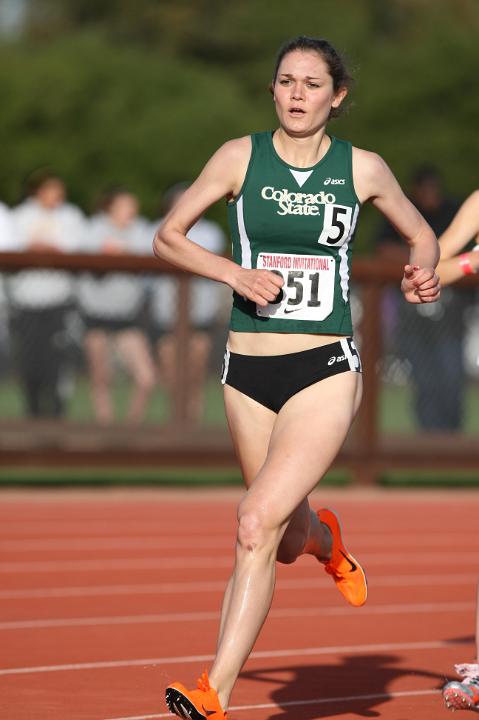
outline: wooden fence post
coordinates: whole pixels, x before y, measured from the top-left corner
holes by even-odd
[[[354,452],[358,459],[354,467],[354,481],[363,485],[375,484],[378,480],[375,460],[378,443],[379,411],[379,385],[380,381],[379,366],[382,354],[381,302],[382,298],[382,286],[375,281],[367,280],[362,284],[361,292],[362,316],[359,330],[361,339],[361,346],[360,350],[363,372],[363,397],[359,412],[354,425]]]

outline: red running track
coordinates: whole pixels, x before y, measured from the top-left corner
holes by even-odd
[[[163,698],[164,685],[176,678],[193,686],[198,673],[211,663],[222,592],[232,564],[237,491],[164,492],[160,491],[71,491],[3,493],[0,509],[0,717],[4,720],[143,720],[168,717]],[[479,574],[479,492],[428,492],[325,490],[313,499],[314,504],[334,507],[341,515],[347,544],[368,570],[370,595],[365,608],[349,608],[316,560],[304,557],[293,566],[280,566],[274,604],[254,652],[245,667],[232,697],[231,720],[315,720],[319,718],[381,718],[385,720],[438,720],[449,717],[438,692],[455,663],[473,659],[475,583]]]

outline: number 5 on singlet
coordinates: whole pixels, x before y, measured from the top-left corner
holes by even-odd
[[[270,303],[265,308],[256,304],[256,312],[257,316],[285,319],[315,321],[321,321],[330,315],[333,309],[335,277],[335,259],[328,256],[317,256],[262,252],[258,254],[257,269],[265,269],[275,272],[283,277],[284,284],[275,301]]]
[[[334,204],[324,205],[324,212],[323,229],[318,239],[318,243],[332,247],[338,247],[342,245],[350,235],[352,223],[356,221],[357,214],[356,212],[353,220],[353,208],[346,206]]]

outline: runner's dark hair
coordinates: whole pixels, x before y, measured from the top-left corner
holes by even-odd
[[[289,40],[283,44],[278,53],[274,70],[272,83],[275,84],[280,65],[285,56],[294,51],[298,50],[302,51],[315,52],[323,59],[327,66],[333,81],[333,86],[335,93],[341,88],[351,89],[353,78],[348,70],[344,59],[329,41],[319,38],[315,38],[301,35]],[[337,117],[341,112],[341,107],[331,109],[331,117]]]

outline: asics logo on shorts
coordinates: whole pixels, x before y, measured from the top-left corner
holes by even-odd
[[[346,356],[344,355],[340,355],[342,356],[333,356],[328,360],[327,365],[330,366],[334,364],[336,362],[340,362],[346,360]]]

